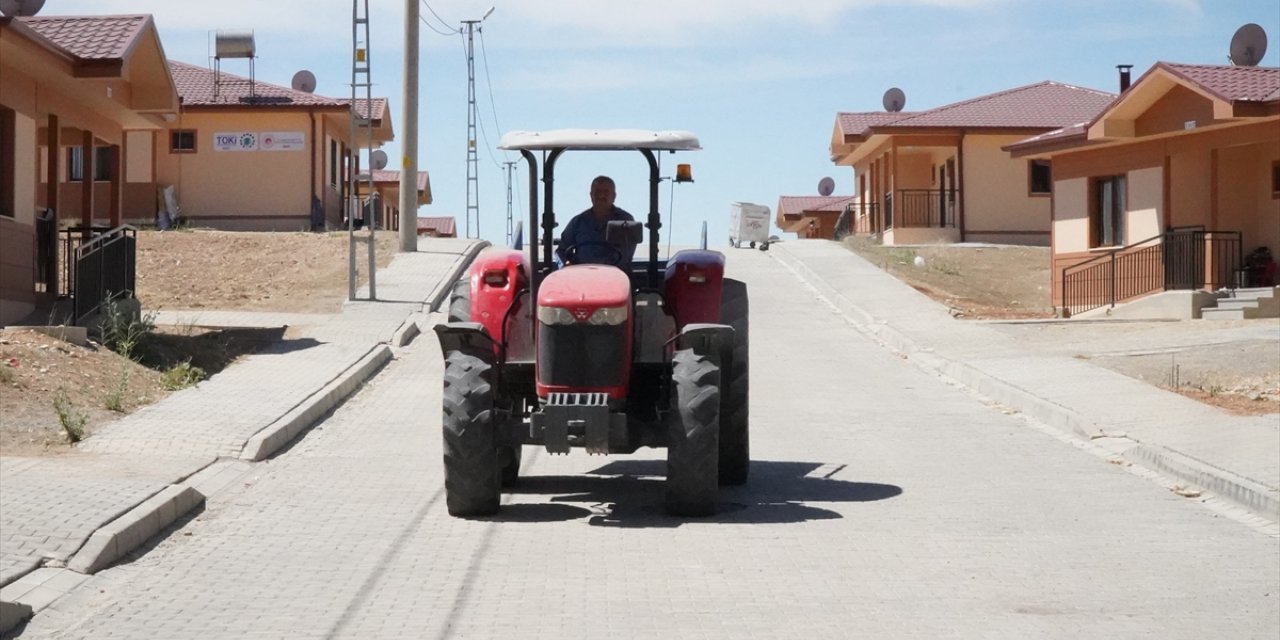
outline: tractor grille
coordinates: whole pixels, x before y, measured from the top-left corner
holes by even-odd
[[[538,337],[538,374],[539,382],[546,385],[595,388],[619,386],[623,384],[625,371],[629,364],[625,361],[626,325],[611,326],[578,324],[568,325],[545,325],[540,325]]]

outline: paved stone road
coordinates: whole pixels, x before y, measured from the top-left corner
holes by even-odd
[[[752,285],[753,476],[748,486],[723,492],[722,515],[686,522],[661,515],[663,451],[613,458],[526,451],[523,482],[494,519],[470,521],[448,518],[442,502],[439,429],[440,360],[431,335],[420,337],[352,400],[288,450],[209,500],[206,511],[132,561],[98,573],[32,621],[23,638],[586,638],[590,637],[821,638],[865,637],[1020,638],[1150,637],[1171,638],[1275,638],[1280,632],[1280,547],[1274,537],[1182,497],[1028,421],[989,405],[866,340],[809,289],[758,251],[731,252],[731,270]]]

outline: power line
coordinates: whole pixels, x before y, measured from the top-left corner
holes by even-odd
[[[485,78],[491,105],[491,110],[494,117],[494,123],[496,132],[500,134],[502,130],[496,110],[496,104],[494,99],[491,78],[487,62],[487,53],[482,29],[480,33],[480,38],[482,53],[482,58],[485,74]],[[504,152],[504,158],[508,155]]]
[[[452,28],[450,23],[441,18],[439,14],[424,0],[422,0],[422,5],[441,23],[446,31],[442,31],[426,20],[425,16],[421,16],[421,21],[438,34],[449,36],[459,34],[462,32]]]

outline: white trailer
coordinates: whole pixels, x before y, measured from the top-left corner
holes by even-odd
[[[752,248],[756,248],[758,242],[760,250],[767,250],[769,242],[770,216],[770,210],[767,206],[744,202],[731,202],[729,224],[729,242],[732,247],[739,248],[744,244],[748,244]]]

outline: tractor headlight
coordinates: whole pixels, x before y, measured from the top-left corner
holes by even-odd
[[[597,310],[589,317],[588,322],[593,325],[607,325],[614,326],[623,324],[628,319],[629,308],[625,305],[617,307],[603,307]]]
[[[572,314],[566,309],[557,307],[543,306],[539,306],[537,312],[538,318],[541,323],[548,325],[570,325],[575,323],[575,319]]]

